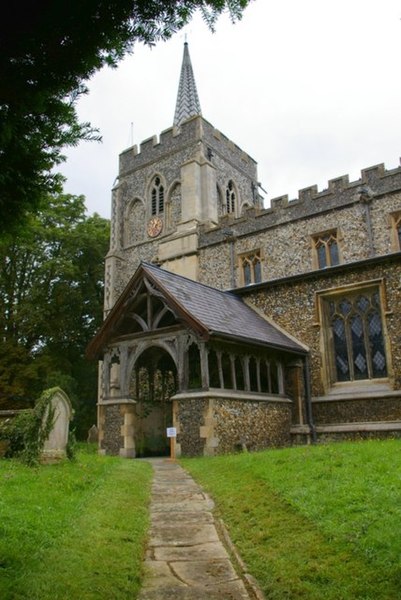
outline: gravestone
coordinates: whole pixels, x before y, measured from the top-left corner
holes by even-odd
[[[98,429],[96,425],[92,425],[92,426],[88,431],[87,443],[97,443],[98,441]]]
[[[60,389],[56,389],[54,393],[49,399],[49,408],[46,410],[43,421],[45,423],[50,407],[54,412],[54,416],[53,425],[48,437],[44,445],[41,460],[46,463],[58,462],[66,457],[66,449],[68,441],[70,420],[72,419],[73,413],[70,401],[67,395]]]

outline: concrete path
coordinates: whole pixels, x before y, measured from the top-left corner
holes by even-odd
[[[226,533],[224,545],[218,534],[222,527],[217,527],[212,512],[213,502],[184,470],[175,462],[168,459],[150,459],[154,470],[150,512],[151,516],[151,527],[145,566],[145,575],[144,584],[139,596],[139,600],[248,600],[263,597],[250,577],[243,573],[238,575],[226,549],[225,545],[234,550]],[[241,571],[241,559],[236,567],[237,571]]]

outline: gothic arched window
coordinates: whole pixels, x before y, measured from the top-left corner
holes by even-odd
[[[325,306],[329,330],[328,332],[331,339],[332,369],[334,376],[334,380],[339,382],[366,379],[382,378],[387,376],[387,366],[379,290],[373,287],[366,290],[328,298]]]
[[[154,215],[162,214],[164,211],[164,187],[159,176],[156,176],[153,181],[151,187],[151,214]]]
[[[236,197],[236,193],[233,181],[231,179],[228,183],[226,190],[226,210],[227,214],[235,214]]]

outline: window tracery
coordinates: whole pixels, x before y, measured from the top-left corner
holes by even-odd
[[[236,200],[236,193],[234,184],[232,180],[231,179],[228,183],[226,190],[226,210],[227,214],[235,214]]]
[[[324,300],[324,308],[327,327],[326,334],[329,344],[328,350],[333,382],[343,382],[382,378],[386,378],[388,372],[383,323],[381,308],[379,287],[375,286],[364,290],[359,290],[345,294],[328,296]]]
[[[151,186],[151,215],[153,216],[163,214],[164,210],[164,187],[159,176],[155,176]]]
[[[260,250],[255,250],[250,253],[244,254],[239,256],[240,268],[240,276],[242,285],[249,285],[254,283],[258,283],[262,281],[262,259]]]
[[[339,243],[339,238],[337,230],[333,230],[314,236],[313,239],[313,244],[315,256],[315,267],[321,269],[340,264]]]

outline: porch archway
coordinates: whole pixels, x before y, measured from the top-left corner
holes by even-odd
[[[173,414],[171,397],[176,393],[178,384],[177,377],[177,369],[174,361],[169,353],[160,346],[151,346],[140,354],[132,368],[130,379],[130,397],[134,398],[136,402],[135,409],[134,434],[136,453],[136,457],[155,456],[169,455],[169,441],[166,435],[166,428],[173,426]]]

